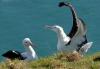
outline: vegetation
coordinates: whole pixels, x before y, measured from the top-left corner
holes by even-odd
[[[96,53],[96,54],[89,56],[91,55],[87,56],[83,57],[85,58],[80,57],[80,55],[79,54],[75,55],[76,54],[72,55],[74,54],[68,54],[66,55],[62,54],[58,54],[51,56],[43,58],[38,59],[40,60],[30,61],[23,61],[17,60],[9,61],[11,60],[6,60],[0,63],[0,69],[100,69],[100,60],[96,61],[92,61],[96,58],[99,57],[100,59],[100,53]]]

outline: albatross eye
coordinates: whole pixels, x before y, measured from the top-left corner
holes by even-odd
[[[27,43],[29,42],[24,42]]]

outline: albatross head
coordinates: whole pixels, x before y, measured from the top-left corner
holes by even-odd
[[[23,41],[23,45],[27,47],[29,46],[33,46],[32,42],[31,42],[30,38],[25,38]]]
[[[57,33],[59,33],[63,31],[63,28],[62,27],[58,25],[54,25],[52,26],[46,25],[46,29],[47,28]]]

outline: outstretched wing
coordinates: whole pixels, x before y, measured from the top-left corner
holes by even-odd
[[[83,36],[84,35],[85,37],[86,33],[86,30],[87,32],[86,26],[83,20],[81,18],[76,20],[78,21],[74,23],[73,24],[72,28],[69,34],[68,35],[70,38],[74,38],[75,36],[82,35]]]
[[[81,18],[81,20],[79,19],[77,21],[75,28],[72,28],[72,31],[70,32],[70,35],[68,35],[69,37],[72,36],[71,38],[71,41],[70,44],[74,45],[74,46],[77,46],[77,51],[79,51],[79,50],[85,44],[87,43],[86,32],[88,30],[86,29],[86,25],[84,23]],[[74,27],[74,26],[73,27]],[[73,35],[73,36],[72,35]]]
[[[69,44],[73,46],[78,46],[78,50],[77,48],[78,51],[81,47],[82,46],[86,43],[87,43],[86,32],[87,31],[86,26],[82,19],[78,18],[78,17],[74,8],[71,3],[60,2],[59,5],[59,7],[65,6],[69,7],[72,13],[73,19],[73,25],[71,30],[69,34],[68,35],[71,39],[71,41],[67,44],[65,45],[69,45]]]

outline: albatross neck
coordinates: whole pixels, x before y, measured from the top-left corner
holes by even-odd
[[[27,46],[26,49],[27,52],[33,54],[35,54],[35,52],[33,48],[31,47],[33,46]]]

